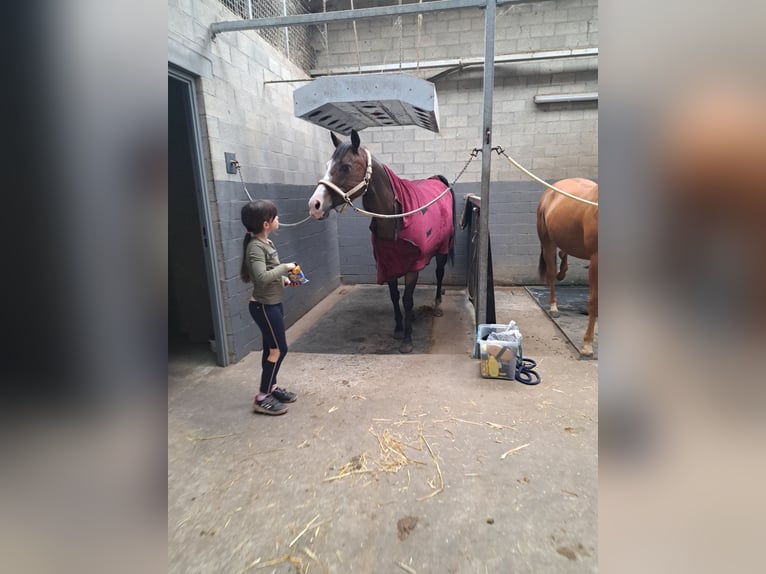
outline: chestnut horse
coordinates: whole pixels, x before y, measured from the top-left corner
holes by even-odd
[[[327,164],[327,170],[308,202],[310,214],[316,219],[325,219],[335,207],[349,205],[361,195],[364,208],[372,218],[370,225],[373,252],[376,262],[378,284],[387,283],[394,311],[395,326],[394,337],[401,340],[400,353],[412,352],[413,296],[419,273],[435,256],[437,281],[434,312],[435,317],[441,315],[442,284],[447,260],[454,257],[455,214],[454,193],[441,175],[424,180],[412,181],[400,179],[386,166],[376,161],[365,147],[361,147],[358,133],[352,129],[350,143],[340,141],[331,131],[331,138],[336,150]],[[398,278],[403,276],[405,285],[403,296],[404,316],[399,305]]]
[[[589,286],[588,323],[581,352],[582,356],[592,356],[595,323],[598,313],[598,207],[566,196],[548,188],[542,194],[537,209],[537,230],[541,245],[541,253],[538,267],[540,278],[546,280],[550,294],[550,313],[553,318],[558,316],[554,285],[556,279],[563,280],[568,269],[567,260],[568,255],[589,261]],[[573,195],[594,202],[598,203],[598,185],[592,181],[580,178],[571,178],[556,182],[553,186]],[[558,247],[561,260],[560,271],[556,275],[556,251]]]

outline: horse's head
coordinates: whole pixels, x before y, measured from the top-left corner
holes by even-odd
[[[309,209],[311,216],[317,219],[323,219],[327,217],[332,209],[342,204],[350,203],[365,192],[369,183],[372,169],[371,158],[369,151],[361,147],[358,133],[352,129],[350,143],[339,140],[335,134],[331,132],[331,138],[336,150],[327,164],[327,170],[323,178],[319,182],[313,194],[309,200]]]

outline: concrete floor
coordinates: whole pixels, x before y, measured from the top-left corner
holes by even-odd
[[[360,573],[564,573],[597,571],[597,361],[584,361],[524,288],[496,288],[497,323],[515,320],[523,331],[525,355],[536,360],[543,383],[536,386],[479,377],[479,362],[471,358],[475,328],[464,290],[447,289],[444,299],[445,316],[433,319],[424,311],[431,303],[433,287],[418,287],[415,304],[422,310],[415,328],[416,337],[430,332],[426,352],[410,354],[330,354],[289,352],[280,375],[280,385],[300,394],[285,417],[254,416],[249,409],[260,372],[260,353],[253,353],[238,364],[222,369],[191,355],[169,363],[168,448],[168,516],[169,572],[179,573],[299,572]],[[366,288],[384,309],[390,307],[386,286],[346,286],[338,289],[288,331],[289,345],[297,342],[331,312],[362,321],[346,303],[350,294]],[[349,337],[352,326],[338,325],[327,337]],[[392,320],[380,329],[393,329]]]

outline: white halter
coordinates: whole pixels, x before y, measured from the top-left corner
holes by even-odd
[[[339,194],[345,203],[351,205],[354,198],[352,195],[362,188],[365,188],[360,195],[364,195],[371,179],[372,169],[371,154],[369,150],[365,149],[367,156],[367,165],[365,174],[363,180],[361,181],[347,192],[344,192],[339,186],[328,180],[324,179],[320,179],[318,183],[322,184]]]

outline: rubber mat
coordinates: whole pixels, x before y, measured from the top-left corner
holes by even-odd
[[[346,294],[321,318],[305,333],[289,346],[289,350],[294,352],[332,354],[399,354],[400,340],[394,339],[393,335],[395,322],[388,286],[366,285],[357,285]],[[431,313],[436,287],[428,285],[416,287],[414,295],[415,318],[412,338],[414,354],[427,354],[434,319]],[[402,285],[399,293],[403,292]]]
[[[589,288],[585,286],[557,286],[555,290],[559,313],[559,317],[551,319],[559,328],[578,352],[582,346],[583,338],[588,322],[588,306]],[[549,308],[549,291],[547,287],[526,287],[526,289],[542,309],[548,314]],[[596,327],[596,333],[594,337],[594,358],[598,358],[598,336]]]

